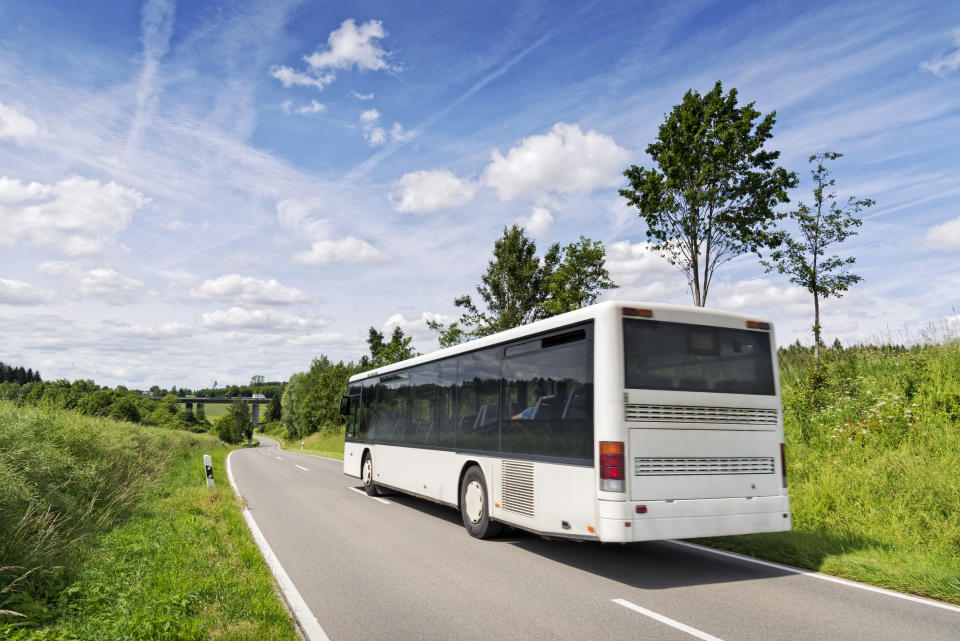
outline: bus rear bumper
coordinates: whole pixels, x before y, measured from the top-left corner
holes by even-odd
[[[670,501],[599,501],[598,535],[602,542],[624,542],[720,536],[791,530],[791,522],[788,496],[682,500]]]

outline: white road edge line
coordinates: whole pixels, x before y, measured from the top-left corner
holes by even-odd
[[[390,501],[381,498],[368,495],[364,491],[352,486],[348,486],[347,489],[354,491],[366,497],[380,502],[384,504],[390,504]]]
[[[289,577],[263,535],[249,509],[244,507],[243,516],[287,603],[308,641],[330,641],[314,615]],[[236,449],[228,454],[226,461],[226,468],[229,481],[236,495],[242,497],[234,479],[230,463],[230,458]]]
[[[343,464],[343,460],[341,459],[314,454],[308,454],[308,453],[291,450],[282,449],[277,444],[277,449],[284,452],[288,454],[297,454],[303,456],[307,456],[315,458],[323,459]],[[271,440],[275,440],[268,437],[262,437]]]
[[[666,542],[748,562],[835,583],[876,593],[960,613],[960,607],[895,591],[803,569],[758,559],[740,554],[711,548],[700,545],[678,540],[667,540]]]
[[[276,456],[274,457],[278,460],[283,460],[282,457],[278,456]]]
[[[625,600],[623,599],[612,599],[613,602],[679,630],[704,641],[722,641],[721,639],[692,627],[669,618]]]
[[[296,467],[300,469],[305,471],[309,471],[308,468],[301,466],[297,464],[295,464],[295,468]]]

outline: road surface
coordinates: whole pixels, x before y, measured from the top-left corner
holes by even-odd
[[[528,533],[513,533],[487,542],[468,537],[455,510],[398,494],[374,500],[361,492],[359,480],[342,474],[342,462],[278,450],[274,441],[260,436],[262,447],[234,452],[229,459],[234,480],[262,534],[324,631],[331,641],[449,639],[639,639],[659,641],[886,640],[960,641],[960,608],[942,607],[861,589],[668,542],[611,545],[544,540]]]

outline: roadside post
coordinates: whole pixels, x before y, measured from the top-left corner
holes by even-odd
[[[207,486],[210,487],[214,487],[213,471],[212,460],[210,455],[203,455],[206,476]]]

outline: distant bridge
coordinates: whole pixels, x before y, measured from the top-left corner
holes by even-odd
[[[272,399],[257,396],[253,397],[199,397],[188,396],[184,397],[178,397],[178,403],[183,403],[188,411],[194,412],[194,405],[196,405],[196,409],[202,416],[205,404],[231,404],[238,400],[244,401],[251,405],[251,416],[254,427],[259,424],[259,406],[270,403]],[[164,396],[149,396],[148,399],[159,401],[164,400]]]

